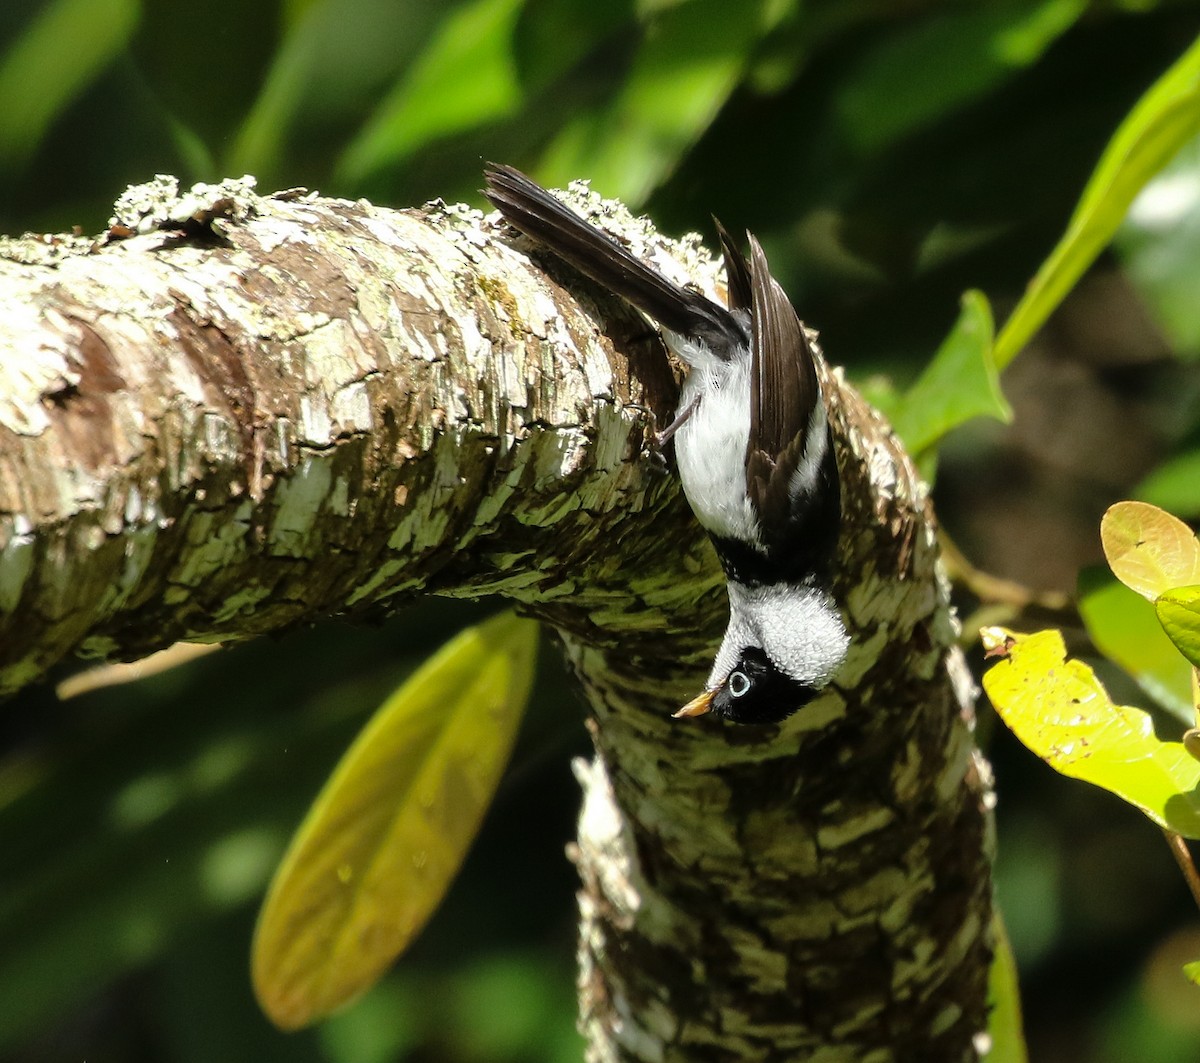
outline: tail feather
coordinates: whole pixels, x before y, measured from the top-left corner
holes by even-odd
[[[701,339],[718,356],[739,342],[747,343],[746,332],[729,311],[699,293],[676,285],[646,265],[522,173],[509,166],[491,163],[485,165],[486,197],[516,229],[537,240],[581,272],[629,302],[671,332]]]

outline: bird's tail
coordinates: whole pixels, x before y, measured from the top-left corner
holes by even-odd
[[[516,229],[537,240],[581,272],[623,298],[673,333],[700,338],[714,351],[722,351],[745,336],[745,330],[729,311],[700,294],[676,285],[634,257],[618,243],[573,211],[526,175],[509,166],[491,163],[485,165],[486,197]]]

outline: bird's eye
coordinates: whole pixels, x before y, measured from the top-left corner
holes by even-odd
[[[731,695],[735,698],[740,698],[750,691],[751,684],[750,680],[744,672],[738,670],[731,673],[728,680],[728,688]]]

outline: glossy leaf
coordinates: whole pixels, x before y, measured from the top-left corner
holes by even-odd
[[[1200,838],[1200,763],[1193,759],[1179,742],[1163,742],[1155,736],[1150,715],[1136,708],[1114,704],[1091,669],[1081,661],[1067,660],[1061,633],[1051,630],[1021,636],[999,628],[985,628],[981,634],[989,654],[1005,656],[984,674],[983,686],[1001,718],[1024,744],[1062,774],[1101,786],[1135,806],[1160,826],[1190,838]]]
[[[1128,501],[1115,504],[1107,510],[1101,522],[1101,540],[1106,558],[1113,572],[1122,583],[1151,601],[1172,588],[1200,583],[1200,545],[1189,527],[1161,509],[1141,502]]]
[[[1178,587],[1163,593],[1155,602],[1155,610],[1164,630],[1177,649],[1195,667],[1200,667],[1200,586],[1194,586]]]
[[[473,839],[502,774],[532,682],[538,625],[506,613],[460,635],[440,650],[380,709],[340,762],[294,838],[272,884],[255,933],[252,968],[256,993],[267,1015],[282,1029],[296,1029],[332,1011],[371,985],[420,930],[441,899]]]
[[[986,298],[980,292],[970,291],[963,295],[960,314],[953,328],[919,378],[889,413],[894,427],[912,453],[921,454],[956,427],[977,416],[990,416],[1005,422],[1011,421],[1012,412],[1000,389],[998,375],[991,355],[992,319]]]
[[[1002,370],[1027,343],[1112,238],[1137,194],[1171,159],[1181,147],[1200,131],[1200,39],[1144,94],[1110,140],[1079,201],[1062,238],[1037,273],[1001,331],[995,347],[995,362]]]
[[[1191,668],[1165,633],[1152,603],[1120,583],[1104,566],[1096,566],[1081,573],[1079,588],[1079,610],[1093,644],[1104,656],[1127,672],[1147,695],[1186,726],[1195,721],[1191,692]]]

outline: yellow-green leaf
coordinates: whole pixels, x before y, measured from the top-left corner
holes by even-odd
[[[1182,969],[1186,978],[1194,984],[1200,986],[1200,961],[1192,961],[1185,964]]]
[[[1106,558],[1115,575],[1126,586],[1152,601],[1173,588],[1200,583],[1200,545],[1187,525],[1159,508],[1142,502],[1127,501],[1117,503],[1108,509],[1101,521],[1101,539]]]
[[[985,628],[981,634],[989,654],[1005,656],[984,675],[983,686],[1001,718],[1024,744],[1062,774],[1090,782],[1122,797],[1163,827],[1190,838],[1200,838],[1200,763],[1193,759],[1179,742],[1163,742],[1156,737],[1150,716],[1137,708],[1115,705],[1089,666],[1067,658],[1061,633],[1051,630],[1020,636],[1000,628]]]
[[[1160,595],[1155,602],[1155,609],[1163,628],[1176,647],[1193,666],[1200,667],[1200,586],[1193,585],[1173,588]]]
[[[532,681],[538,625],[506,613],[460,634],[432,657],[381,707],[345,755],[298,830],[268,892],[254,936],[252,969],[255,991],[266,1014],[282,1029],[296,1029],[328,1013],[370,986],[417,934],[442,898],[476,832],[504,769]]]

